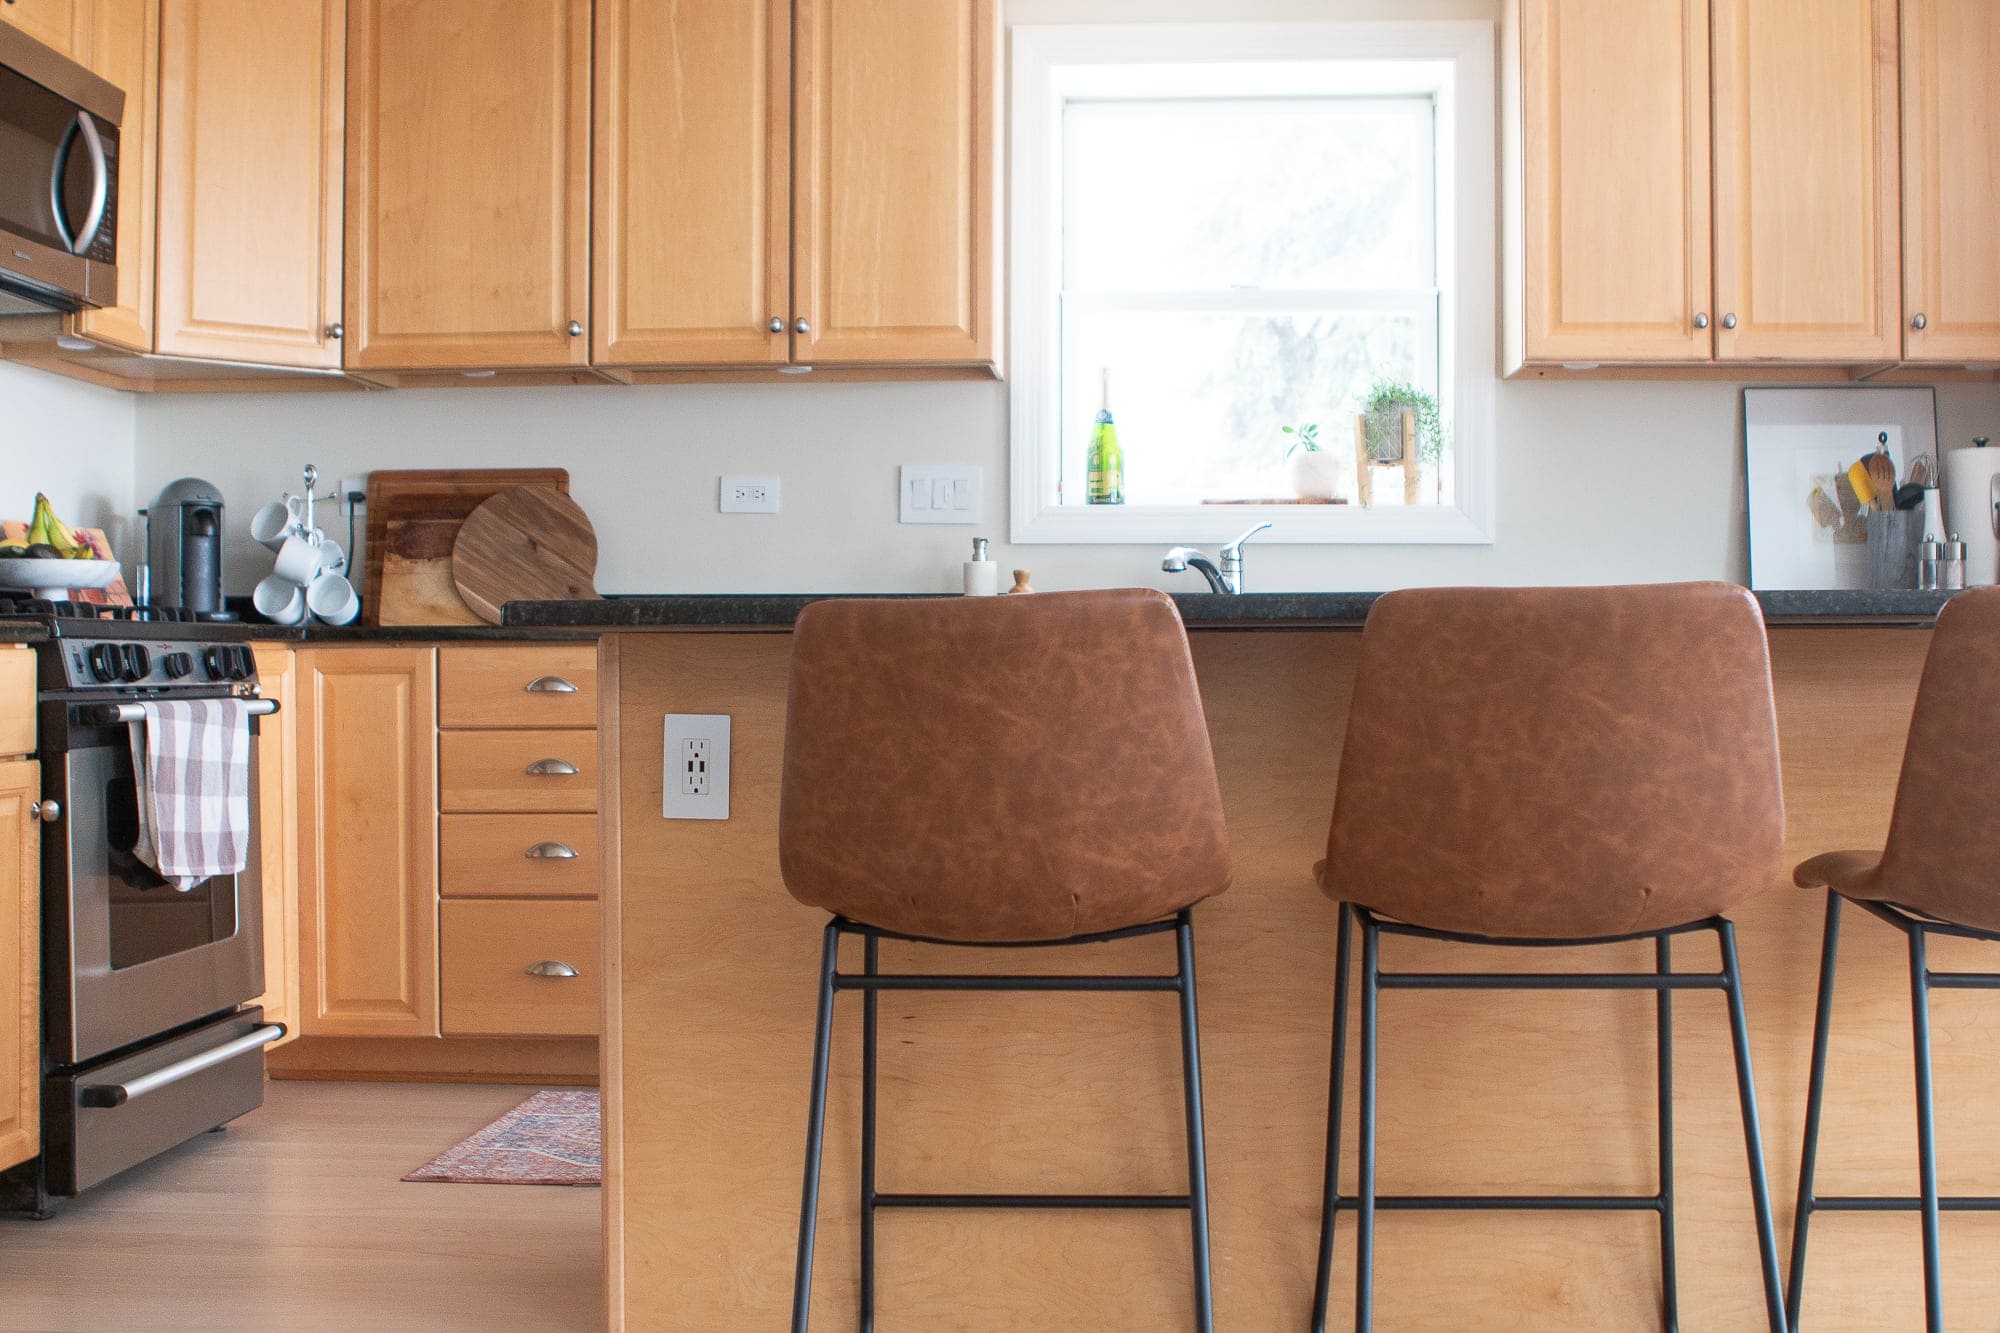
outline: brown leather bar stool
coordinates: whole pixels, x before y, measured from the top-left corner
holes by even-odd
[[[874,1216],[877,1208],[1176,1208],[1190,1212],[1197,1325],[1213,1328],[1191,906],[1227,887],[1230,867],[1220,796],[1186,634],[1174,604],[1162,593],[1134,589],[993,599],[833,600],[811,604],[796,622],[780,816],[783,880],[798,900],[833,913],[824,935],[792,1328],[807,1329],[834,998],[843,989],[863,993],[859,1326],[870,1329],[874,1315]],[[881,990],[1170,991],[1179,996],[1189,1185],[1181,1195],[919,1194],[878,1191],[875,1179],[877,1000]],[[996,947],[1089,943],[1172,932],[1178,961],[1172,975],[898,975],[879,970],[879,942]],[[861,973],[838,971],[839,942],[852,934],[864,943]]]
[[[1927,963],[1927,938],[1930,934],[2000,943],[2000,820],[1995,820],[1984,779],[2000,749],[2000,703],[1992,689],[2000,677],[2000,588],[1962,592],[1947,603],[1936,624],[1921,680],[1885,849],[1881,853],[1835,852],[1814,857],[1796,868],[1796,884],[1828,891],[1800,1185],[1786,1305],[1795,1327],[1799,1323],[1809,1224],[1814,1211],[1918,1211],[1921,1217],[1927,1328],[1943,1330],[1940,1211],[2000,1211],[2000,1196],[1939,1196],[1935,1144],[1929,997],[1931,989],[2000,989],[2000,972],[1932,972]],[[1907,936],[1912,1001],[1920,1191],[1918,1197],[1818,1196],[1813,1190],[1843,900],[1851,901]]]
[[[1733,929],[1723,912],[1772,884],[1781,868],[1783,810],[1770,668],[1762,615],[1748,592],[1728,584],[1571,589],[1435,589],[1390,593],[1377,602],[1365,628],[1321,886],[1341,903],[1322,1228],[1312,1327],[1325,1330],[1335,1223],[1340,1210],[1358,1212],[1356,1329],[1372,1328],[1375,1221],[1377,1210],[1643,1210],[1660,1215],[1665,1325],[1677,1328],[1672,1147],[1671,996],[1675,990],[1721,990],[1727,999],[1770,1327],[1785,1323]],[[1382,990],[1653,990],[1657,1005],[1659,1191],[1648,1195],[1382,1196],[1376,1184],[1377,1007]],[[1636,973],[1415,973],[1382,970],[1378,953],[1383,935],[1512,947],[1555,947],[1652,941],[1656,970]],[[1357,920],[1363,937],[1358,1194],[1341,1196],[1338,1183],[1351,936]],[[1711,931],[1719,938],[1721,972],[1674,971],[1670,943],[1676,935]],[[1382,819],[1383,794],[1392,793],[1404,816]]]

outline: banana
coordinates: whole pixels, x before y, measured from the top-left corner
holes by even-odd
[[[26,545],[54,547],[64,558],[87,558],[91,553],[90,549],[67,524],[57,517],[45,495],[38,492],[31,523],[26,538]]]

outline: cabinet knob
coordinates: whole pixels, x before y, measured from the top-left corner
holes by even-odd
[[[568,323],[566,330],[567,334],[572,337],[579,337],[583,334],[584,330],[583,326],[580,321],[573,320]]]
[[[778,315],[774,315],[769,322],[769,331],[774,334],[780,334],[784,332],[785,328],[785,322],[783,317]]]
[[[560,676],[542,676],[528,682],[523,688],[525,692],[556,694],[574,694],[579,692],[578,687],[572,682]]]
[[[326,337],[333,340],[339,340],[344,338],[344,324],[336,322],[326,326],[325,333]]]
[[[1707,330],[1710,326],[1710,316],[1705,312],[1697,312],[1693,319],[1693,325],[1696,330]]]
[[[577,969],[565,962],[554,960],[543,960],[530,965],[524,970],[526,975],[551,978],[573,978],[579,975]]]
[[[801,316],[796,321],[794,327],[794,332],[799,335],[810,335],[811,329],[809,322],[805,317]]]
[[[61,817],[61,806],[57,801],[50,799],[33,803],[30,808],[30,816],[45,824],[52,824]],[[14,0],[7,0],[8,4]]]
[[[554,841],[544,841],[527,848],[524,854],[528,859],[576,859],[578,854],[574,849],[563,843]]]
[[[579,769],[573,763],[557,758],[545,758],[529,764],[524,771],[529,776],[572,776],[579,774]]]
[[[1927,328],[1927,318],[1924,313],[1920,312],[1913,317],[1911,324],[1912,329],[1921,332]]]
[[[1722,319],[1722,327],[1726,330],[1734,330],[1737,326],[1737,316],[1733,313],[1726,313]]]

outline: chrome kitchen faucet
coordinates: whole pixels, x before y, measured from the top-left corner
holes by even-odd
[[[1243,545],[1254,535],[1273,526],[1270,522],[1262,522],[1252,527],[1218,549],[1219,565],[1199,550],[1186,546],[1177,546],[1169,550],[1162,560],[1161,570],[1171,573],[1184,572],[1191,567],[1201,572],[1208,582],[1213,593],[1239,596],[1243,591]]]

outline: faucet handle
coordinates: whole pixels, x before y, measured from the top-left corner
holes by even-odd
[[[1235,538],[1221,548],[1223,554],[1240,555],[1241,548],[1247,541],[1259,532],[1273,528],[1273,523],[1266,521],[1257,524]]]

